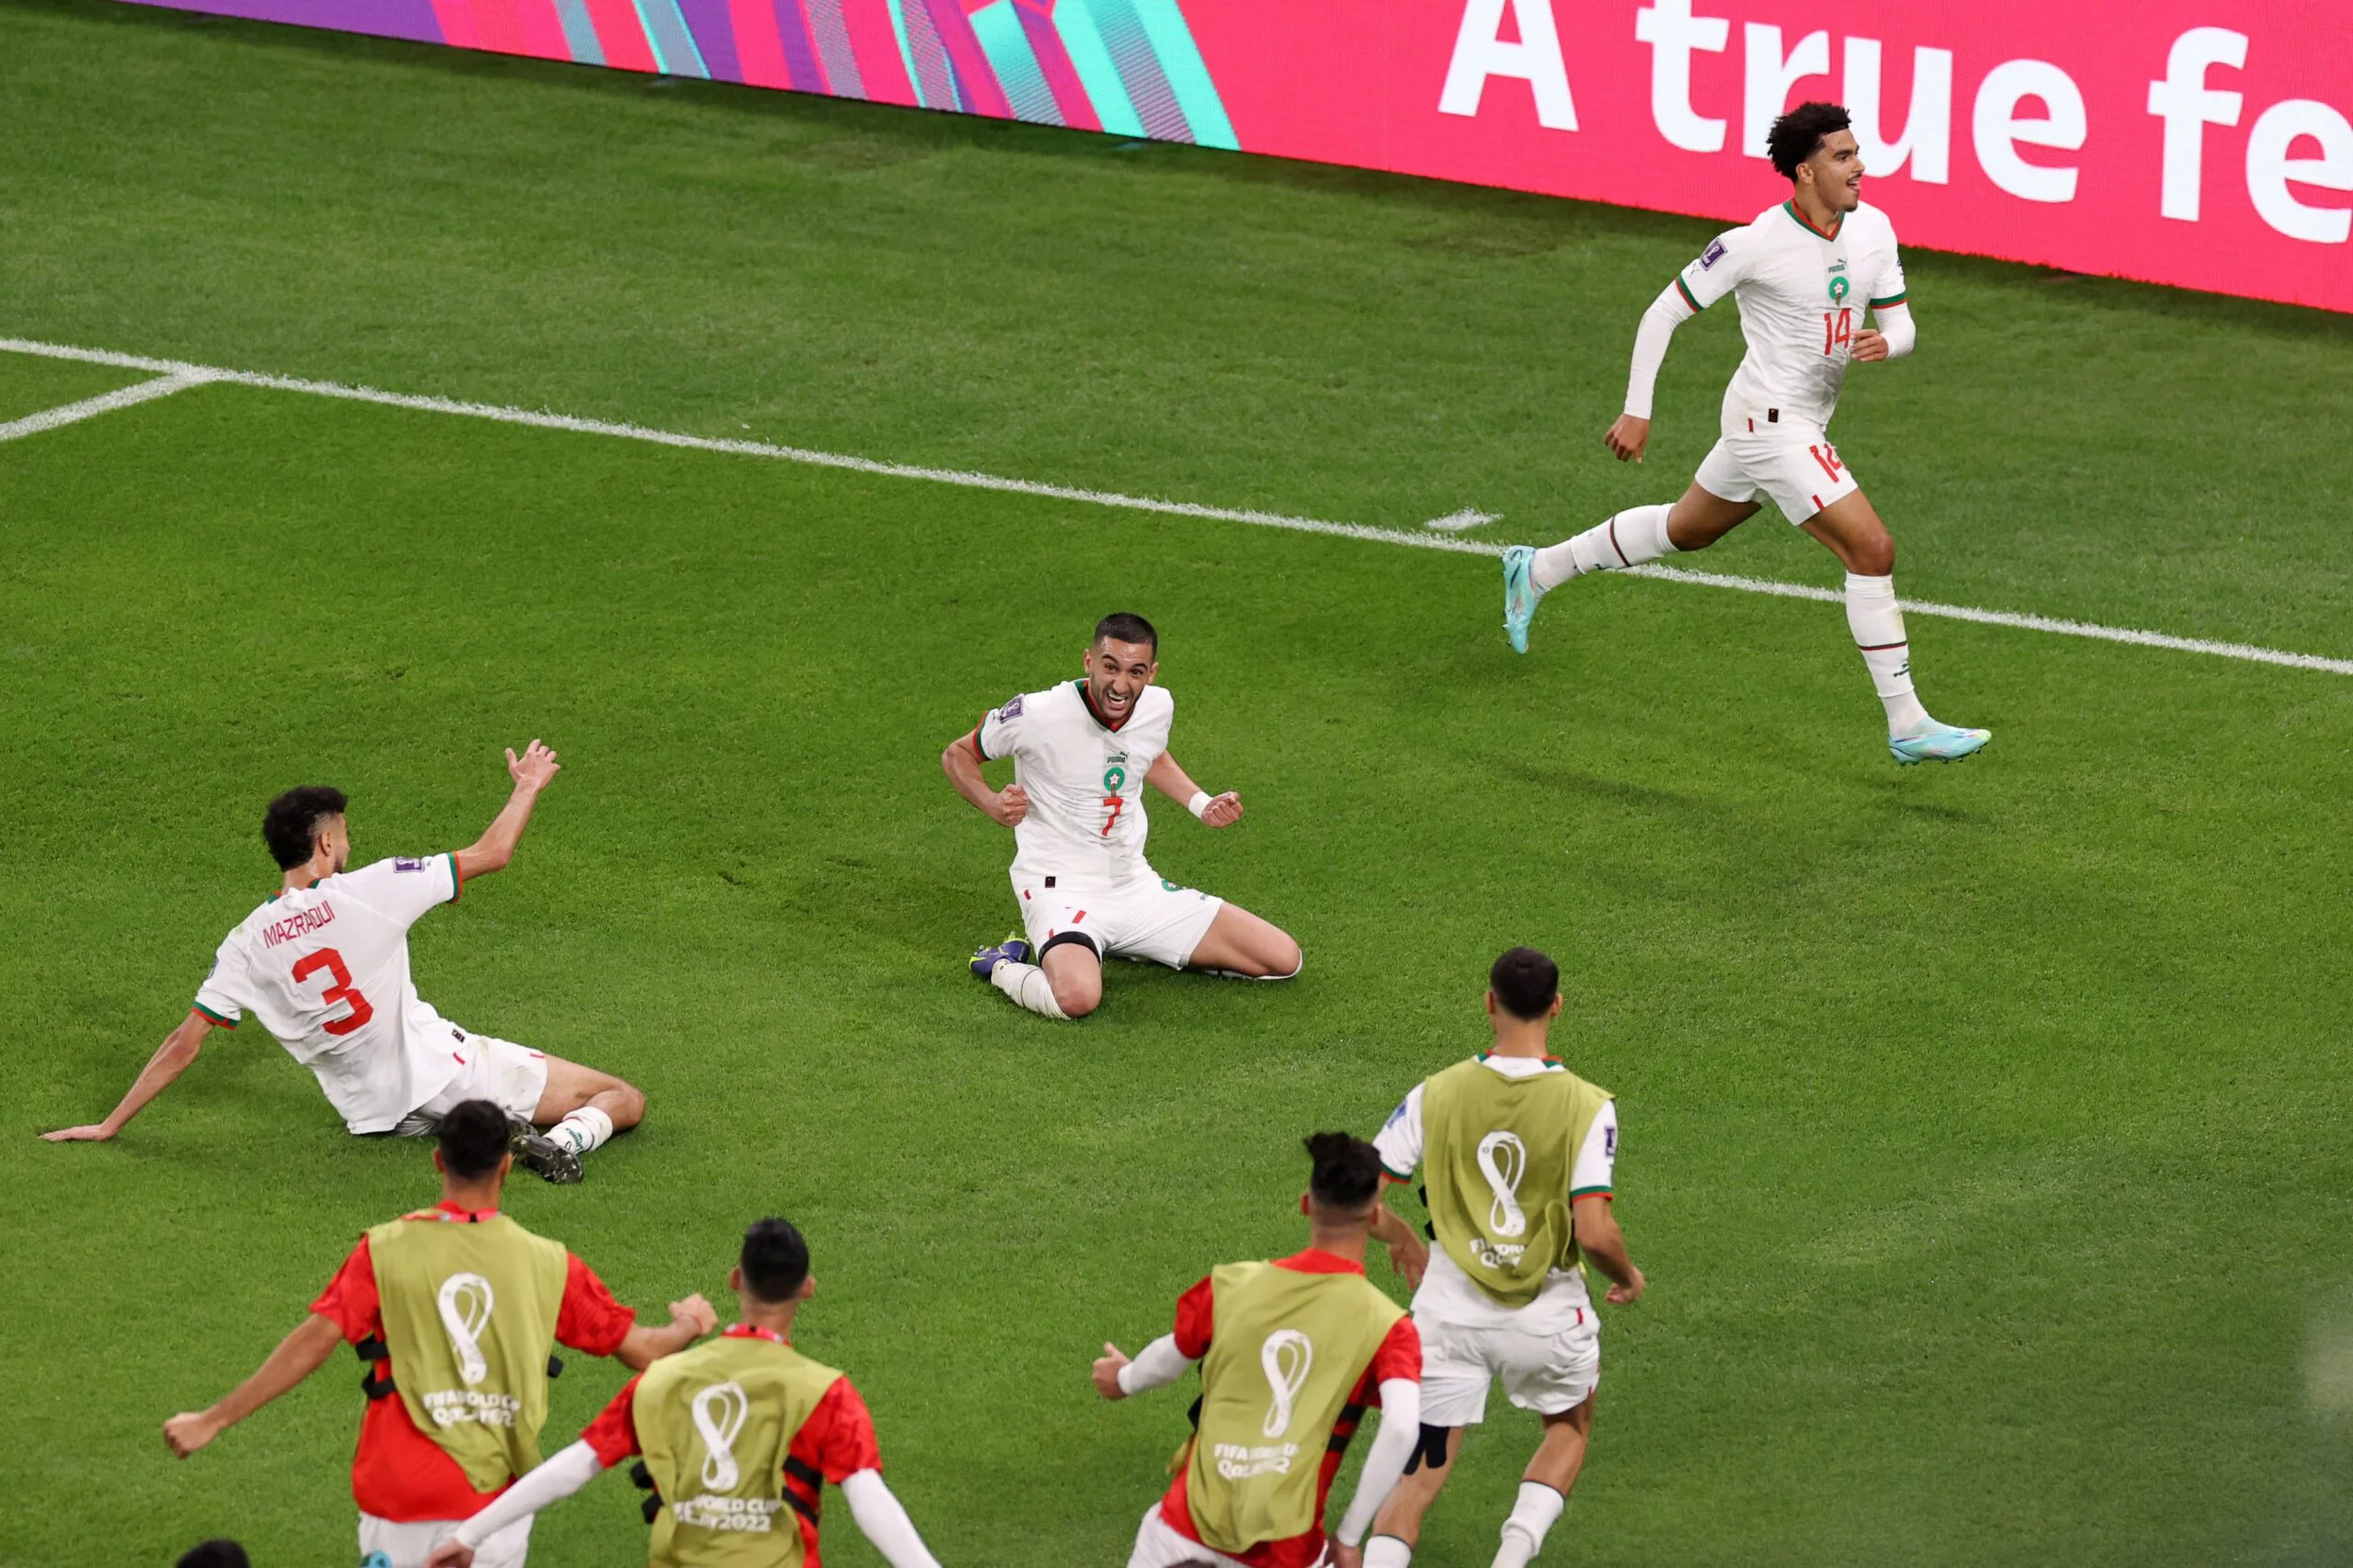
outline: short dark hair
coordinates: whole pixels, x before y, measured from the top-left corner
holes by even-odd
[[[1108,640],[1149,645],[1156,657],[1157,646],[1157,633],[1152,623],[1141,616],[1126,612],[1117,612],[1105,616],[1095,627],[1093,642],[1097,644]]]
[[[1798,167],[1817,153],[1828,134],[1850,129],[1850,117],[1846,107],[1829,102],[1813,101],[1801,104],[1777,119],[1768,131],[1768,152],[1773,166],[1784,178],[1794,180]]]
[[[1364,1208],[1374,1200],[1380,1189],[1382,1168],[1380,1157],[1373,1145],[1350,1134],[1334,1131],[1313,1134],[1303,1141],[1313,1161],[1310,1192],[1318,1203],[1352,1210]]]
[[[781,1218],[767,1217],[754,1222],[745,1232],[739,1260],[745,1289],[763,1301],[780,1304],[793,1299],[810,1275],[810,1253],[804,1237],[792,1223]]]
[[[176,1560],[176,1568],[250,1568],[250,1559],[242,1545],[233,1540],[217,1538],[201,1542],[188,1550]]]
[[[1491,969],[1490,986],[1499,1004],[1508,1015],[1526,1022],[1545,1017],[1559,994],[1559,971],[1556,964],[1546,954],[1529,947],[1517,947],[1500,955]]]
[[[442,1119],[437,1131],[444,1167],[449,1175],[466,1180],[479,1179],[494,1173],[509,1151],[510,1129],[506,1114],[494,1103],[481,1098],[462,1101]]]
[[[345,813],[348,801],[342,791],[324,785],[308,785],[289,790],[274,799],[267,807],[262,827],[263,837],[281,870],[301,866],[312,858],[319,823],[324,818]]]

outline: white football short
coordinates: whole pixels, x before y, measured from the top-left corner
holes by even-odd
[[[423,1568],[434,1548],[457,1531],[459,1521],[393,1522],[361,1513],[358,1527],[359,1568]],[[529,1516],[490,1536],[474,1552],[474,1568],[524,1568],[534,1516]]]
[[[1491,1385],[1499,1377],[1511,1404],[1543,1415],[1563,1414],[1584,1403],[1597,1386],[1599,1369],[1598,1321],[1589,1306],[1564,1315],[1545,1310],[1541,1301],[1506,1320],[1468,1324],[1449,1320],[1443,1304],[1416,1298],[1413,1316],[1423,1346],[1422,1422],[1429,1426],[1460,1427],[1482,1424]]]
[[[1166,1523],[1157,1501],[1148,1510],[1139,1528],[1128,1568],[1247,1568],[1240,1561],[1220,1553],[1187,1538]]]
[[[1756,433],[1722,436],[1697,471],[1694,483],[1711,494],[1737,504],[1754,500],[1760,492],[1775,504],[1792,525],[1800,524],[1859,489],[1859,483],[1821,429],[1800,426],[1767,427],[1761,418],[1754,422]]]
[[[1017,880],[1014,885],[1027,938],[1039,953],[1057,936],[1074,932],[1088,939],[1101,958],[1126,958],[1183,969],[1223,905],[1223,900],[1147,874],[1106,887],[1077,891]]]
[[[545,1089],[548,1070],[544,1054],[500,1039],[467,1033],[453,1049],[461,1064],[458,1072],[434,1097],[410,1113],[393,1130],[398,1136],[433,1136],[442,1119],[460,1102],[484,1098],[495,1104],[513,1120],[530,1122]]]

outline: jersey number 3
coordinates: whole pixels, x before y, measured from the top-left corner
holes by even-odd
[[[352,978],[339,952],[330,948],[311,953],[296,963],[291,971],[293,980],[298,985],[324,969],[328,971],[335,983],[323,993],[322,1002],[347,1004],[349,1011],[346,1016],[325,1022],[323,1027],[328,1034],[340,1037],[358,1028],[372,1017],[373,1007],[360,993],[353,988]]]

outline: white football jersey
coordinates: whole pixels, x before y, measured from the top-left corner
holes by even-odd
[[[1166,749],[1173,722],[1173,697],[1157,685],[1143,688],[1125,722],[1115,731],[1097,716],[1082,678],[1017,697],[986,715],[975,733],[983,760],[1015,758],[1015,780],[1029,797],[1029,813],[1016,827],[1017,855],[1012,867],[1015,881],[1063,888],[1104,886],[1150,872],[1144,851],[1149,820],[1143,803],[1143,777]]]
[[[1765,434],[1768,422],[1826,430],[1851,357],[1851,344],[1866,311],[1904,303],[1906,292],[1893,227],[1882,212],[1866,203],[1848,212],[1829,234],[1815,230],[1791,202],[1783,202],[1747,225],[1719,235],[1676,280],[1688,304],[1700,311],[1733,292],[1747,350],[1722,403],[1723,435]]]
[[[353,1133],[384,1132],[440,1091],[460,1069],[465,1036],[420,999],[411,978],[406,931],[428,908],[458,898],[461,887],[453,854],[422,859],[391,858],[322,880],[305,890],[276,895],[222,940],[211,972],[198,992],[194,1006],[218,1026],[233,1029],[250,1010],[287,1051],[315,1074],[326,1096]]]

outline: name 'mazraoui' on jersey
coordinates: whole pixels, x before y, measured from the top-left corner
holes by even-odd
[[[1867,311],[1904,304],[1906,292],[1894,232],[1886,215],[1867,203],[1847,213],[1827,233],[1814,229],[1791,202],[1783,202],[1745,226],[1719,235],[1677,278],[1677,285],[1692,309],[1702,312],[1728,293],[1735,294],[1746,352],[1722,403],[1722,435],[1763,434],[1768,421],[1826,431],[1851,358],[1851,344]]]
[[[406,933],[433,905],[456,900],[461,890],[454,855],[426,858],[386,859],[275,896],[254,912],[221,943],[212,971],[198,992],[194,1006],[219,1027],[233,1028],[249,1010],[290,1053],[315,1074],[326,1096],[355,1134],[388,1131],[446,1085],[458,1070],[461,1034],[419,997],[411,976]]]
[[[1150,873],[1144,852],[1149,820],[1142,801],[1144,776],[1167,748],[1173,722],[1174,698],[1155,685],[1141,691],[1126,722],[1113,729],[1097,714],[1082,679],[1017,697],[985,716],[976,733],[983,760],[1015,759],[1017,782],[1028,795],[1030,808],[1016,832],[1015,881],[1063,887],[1108,885]]]

